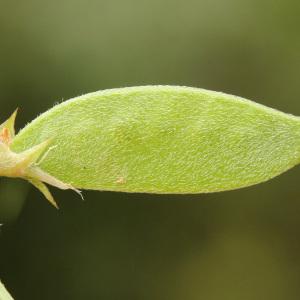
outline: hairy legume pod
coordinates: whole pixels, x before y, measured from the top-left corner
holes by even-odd
[[[162,193],[204,193],[236,189],[260,183],[280,174],[300,162],[300,119],[298,118],[232,95],[195,88],[171,86],[147,86],[106,90],[84,95],[59,104],[35,119],[14,137],[13,122],[15,115],[2,125],[2,152],[0,151],[0,176],[21,177],[29,180],[44,193],[50,201],[54,201],[43,182],[65,189],[69,188],[131,192]]]

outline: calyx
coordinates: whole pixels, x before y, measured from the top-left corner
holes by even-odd
[[[51,147],[51,139],[45,141],[40,144],[36,145],[31,148],[20,153],[16,153],[11,150],[10,146],[15,136],[15,121],[17,113],[17,109],[10,117],[10,118],[0,125],[0,176],[15,178],[21,178],[28,181],[41,191],[48,201],[57,208],[59,208],[57,204],[45,183],[56,187],[63,190],[72,189],[81,195],[80,191],[76,189],[71,185],[63,182],[47,173],[40,168],[39,165],[43,159],[45,159],[48,153],[53,147]]]

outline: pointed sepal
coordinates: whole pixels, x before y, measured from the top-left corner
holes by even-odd
[[[59,209],[59,208],[51,193],[48,188],[43,182],[36,179],[28,179],[28,181],[38,189],[52,205],[57,209]]]
[[[34,178],[38,180],[43,182],[60,189],[63,190],[67,190],[69,189],[74,191],[78,194],[79,194],[82,199],[83,200],[84,200],[83,196],[80,190],[79,190],[75,188],[70,184],[67,184],[51,175],[48,173],[47,173],[37,166],[32,166],[34,167],[29,168],[26,173],[30,178]]]
[[[49,149],[49,144],[50,146],[51,140],[49,139],[19,154],[21,158],[19,165],[23,168],[27,168],[35,164],[38,164],[39,159],[40,159],[45,152]]]
[[[9,145],[15,136],[15,122],[18,110],[17,108],[12,115],[3,123],[0,126],[0,140],[1,142],[7,144],[5,145]]]

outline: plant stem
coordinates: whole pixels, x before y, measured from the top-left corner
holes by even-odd
[[[2,284],[0,280],[0,300],[13,300],[13,299],[6,289],[5,288],[3,284]]]

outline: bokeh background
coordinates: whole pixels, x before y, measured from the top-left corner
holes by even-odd
[[[300,168],[298,167],[267,183],[236,191],[204,195],[184,196],[86,192],[84,203],[75,193],[53,190],[61,208],[58,212],[43,199],[42,195],[23,181],[0,179],[0,221],[5,224],[0,228],[0,277],[17,300],[83,299],[178,300],[300,299]],[[23,1],[0,0],[0,117],[3,122],[16,107],[20,108],[17,124],[18,129],[57,102],[85,93],[108,88],[152,84],[172,84],[200,87],[235,94],[284,111],[300,115],[300,17],[300,2],[296,0],[188,0],[182,1],[160,0],[54,0],[50,1],[30,0]]]

